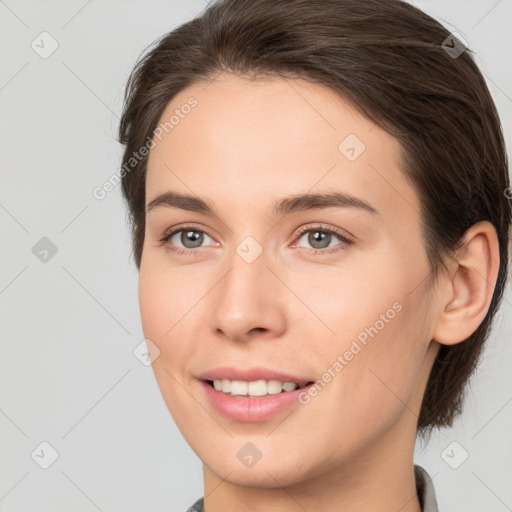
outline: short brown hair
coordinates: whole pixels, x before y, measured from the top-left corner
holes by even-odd
[[[493,318],[501,301],[507,276],[511,214],[507,157],[499,116],[484,79],[468,48],[459,55],[451,54],[443,43],[451,33],[429,15],[401,0],[224,0],[212,4],[199,16],[161,37],[137,62],[128,80],[119,130],[119,142],[126,146],[122,162],[124,170],[133,154],[150,140],[165,107],[178,92],[197,82],[214,79],[219,72],[227,72],[250,78],[277,76],[303,79],[329,87],[350,101],[365,117],[370,118],[401,142],[403,175],[412,183],[420,198],[424,240],[432,277],[436,277],[444,259],[456,250],[465,231],[478,221],[487,220],[496,228],[500,250],[500,268],[490,307],[482,323],[468,339],[451,346],[442,345],[429,377],[418,420],[418,433],[424,436],[436,427],[451,426],[455,417],[461,413],[466,383],[476,367]],[[145,184],[147,161],[145,156],[122,175],[123,194],[128,206],[132,228],[133,255],[140,269],[145,227]],[[449,39],[452,47],[457,40]]]

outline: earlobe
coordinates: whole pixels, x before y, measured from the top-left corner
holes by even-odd
[[[444,297],[440,296],[439,312],[432,338],[443,345],[454,345],[465,340],[474,333],[485,317],[490,305],[497,279],[500,261],[499,256],[499,244],[494,226],[489,221],[480,221],[467,230],[463,238],[463,245],[455,263],[450,268],[450,272],[444,277],[446,293]]]

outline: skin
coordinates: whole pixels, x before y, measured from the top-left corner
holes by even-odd
[[[224,73],[211,83],[197,83],[175,95],[160,119],[163,123],[193,95],[199,104],[150,150],[146,186],[146,202],[169,190],[201,197],[214,205],[217,217],[163,206],[148,211],[139,283],[139,298],[143,332],[161,351],[152,364],[162,396],[180,431],[203,463],[205,510],[274,511],[322,510],[365,511],[416,512],[421,510],[415,487],[413,457],[418,415],[427,380],[440,345],[460,343],[478,327],[489,307],[498,268],[498,243],[494,229],[487,221],[475,225],[466,233],[464,249],[432,285],[428,279],[429,268],[422,236],[419,198],[399,168],[400,144],[329,88],[296,79],[277,78],[252,81]],[[208,402],[197,377],[200,373],[220,366],[261,366],[319,380],[364,328],[374,324],[396,301],[403,307],[306,406],[298,403],[269,420],[257,423],[238,422],[221,416]],[[296,194],[337,190],[362,198],[379,211],[378,216],[356,208],[332,208],[272,216],[272,201]],[[194,223],[205,236],[200,252],[178,234],[165,244],[159,242],[166,232],[185,223]],[[319,225],[352,235],[354,243],[349,246],[332,234],[328,254],[311,240]],[[352,132],[367,146],[355,161],[349,161],[338,149],[339,144]],[[249,264],[235,250],[248,235],[254,238],[264,251]],[[263,455],[253,467],[247,467],[235,456],[246,442],[252,442]],[[173,244],[187,253],[181,255],[165,249]],[[311,225],[311,231],[298,236],[298,228]]]

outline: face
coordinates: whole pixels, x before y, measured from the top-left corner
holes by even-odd
[[[163,124],[173,116],[172,129],[161,132],[149,154],[146,188],[146,231],[140,270],[139,297],[143,331],[154,347],[153,369],[166,405],[187,442],[210,470],[234,483],[263,486],[290,485],[341,467],[363,466],[370,453],[396,453],[398,440],[408,438],[408,450],[414,443],[419,406],[430,366],[432,320],[427,298],[429,269],[422,236],[419,199],[400,171],[398,142],[331,90],[302,80],[266,79],[251,82],[231,75],[220,75],[214,82],[194,84],[173,98],[159,121]],[[282,391],[279,383],[267,381],[314,383],[294,391]],[[268,395],[255,397],[237,395],[246,392]],[[237,397],[213,388],[230,389]],[[302,194],[315,197],[293,200]]]

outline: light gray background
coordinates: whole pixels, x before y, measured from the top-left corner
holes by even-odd
[[[0,0],[2,65],[0,79],[2,180],[0,190],[0,219],[4,253],[0,267],[1,333],[1,450],[0,511],[155,511],[182,512],[202,495],[202,465],[185,442],[165,407],[151,369],[134,357],[132,351],[143,339],[137,301],[137,270],[129,258],[131,243],[119,186],[102,201],[94,199],[91,191],[105,182],[119,166],[122,149],[115,140],[126,79],[139,54],[158,37],[199,13],[207,4],[203,1],[52,1]],[[453,429],[443,430],[426,448],[417,441],[415,462],[424,466],[433,477],[441,512],[500,512],[512,509],[512,343],[512,296],[509,288],[483,360],[471,385],[464,414]],[[510,154],[512,130],[512,30],[512,0],[466,1],[417,0],[415,4],[464,37],[474,51],[500,112]],[[48,59],[42,59],[30,46],[42,31],[48,31],[60,46]],[[60,457],[47,469],[42,469],[30,455],[45,440],[56,449]],[[58,253],[44,264],[31,251],[40,238],[47,237],[57,246]],[[461,457],[466,449],[470,457],[456,470],[446,462],[446,447],[453,460]]]

